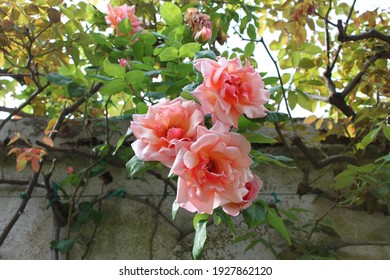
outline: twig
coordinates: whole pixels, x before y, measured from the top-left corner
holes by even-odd
[[[358,166],[359,162],[354,158],[349,156],[343,155],[337,155],[329,156],[322,160],[318,161],[317,159],[310,151],[300,138],[296,136],[293,140],[293,143],[299,148],[315,169],[320,169],[325,167],[333,163],[340,162],[347,162],[354,165]]]
[[[346,241],[336,244],[332,244],[328,246],[331,250],[337,250],[345,247],[358,246],[390,246],[390,241]]]
[[[12,113],[18,108],[10,108],[2,106],[0,106],[0,111],[5,112]],[[16,114],[22,117],[34,118],[32,117],[35,117],[31,114],[26,113],[22,111],[20,111],[20,112]]]
[[[311,240],[310,239],[312,236],[317,227],[321,221],[323,219],[334,209],[337,207],[337,203],[335,203],[335,204],[326,211],[325,211],[323,215],[317,219],[307,238],[307,240]]]
[[[0,127],[0,131],[4,126],[11,118],[17,114],[25,107],[30,104],[32,100],[33,100],[42,92],[48,87],[50,83],[48,82],[45,86],[41,87],[38,87],[36,91],[22,104],[17,108],[12,111],[9,116],[8,116],[1,122]]]
[[[357,41],[365,39],[374,38],[381,40],[387,43],[388,44],[390,44],[390,36],[380,32],[374,28],[364,33],[359,34],[355,35],[347,35],[346,31],[343,27],[342,22],[340,19],[337,24],[337,27],[339,31],[338,38],[339,41],[342,42],[353,41]]]

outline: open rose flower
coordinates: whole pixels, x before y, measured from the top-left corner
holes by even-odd
[[[252,181],[253,176],[249,168],[252,162],[248,155],[251,148],[249,143],[243,135],[226,131],[226,126],[218,121],[209,131],[206,127],[198,126],[197,131],[197,140],[190,145],[185,146],[180,143],[177,145],[178,151],[176,159],[170,172],[180,177],[178,179],[177,201],[180,206],[191,212],[205,213],[212,214],[214,209],[228,203],[239,203],[243,202],[243,197],[249,192],[245,187],[246,183]]]
[[[177,141],[187,142],[190,143],[196,140],[197,127],[204,124],[204,114],[199,105],[193,101],[185,100],[180,97],[171,101],[167,100],[150,107],[146,115],[133,115],[133,120],[131,123],[130,128],[137,139],[136,141],[132,143],[132,147],[136,155],[140,160],[147,161],[161,161],[166,167],[171,167],[176,155],[175,145]]]
[[[119,35],[128,35],[126,34],[121,34],[118,27],[119,23],[123,20],[127,18],[129,19],[132,27],[131,35],[138,31],[142,30],[141,23],[140,19],[135,15],[135,5],[129,6],[125,4],[121,6],[112,7],[110,4],[107,4],[108,10],[108,12],[105,18],[107,25],[114,27]]]
[[[239,203],[235,203],[231,202],[226,204],[222,206],[224,212],[232,216],[237,216],[243,208],[244,209],[245,209],[249,207],[252,203],[258,196],[258,195],[263,183],[261,179],[259,177],[255,176],[253,180],[245,184],[245,188],[248,190],[247,194],[243,197],[243,201]]]
[[[220,58],[217,62],[206,58],[196,60],[195,67],[203,74],[204,82],[192,92],[197,98],[206,114],[211,114],[214,123],[218,120],[229,126],[238,127],[238,120],[239,116],[244,114],[249,118],[260,118],[266,116],[267,110],[263,105],[269,101],[270,96],[268,91],[264,89],[264,84],[261,77],[247,61],[245,66],[242,66],[239,59],[228,60],[225,58]]]

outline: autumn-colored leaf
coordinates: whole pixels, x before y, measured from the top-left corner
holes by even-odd
[[[21,136],[20,132],[15,132],[15,134],[10,140],[8,143],[8,145],[10,145],[14,143],[18,140],[19,140]]]
[[[309,125],[313,123],[313,122],[317,120],[317,116],[315,115],[311,115],[307,117],[306,117],[303,122],[304,124]]]
[[[46,136],[45,135],[42,139],[42,142],[51,147],[55,146],[54,145],[53,141],[50,137]]]
[[[48,16],[51,23],[56,23],[60,21],[61,17],[61,13],[55,9],[54,8],[50,8],[48,11]]]

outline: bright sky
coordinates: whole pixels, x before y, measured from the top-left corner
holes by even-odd
[[[276,76],[276,71],[274,66],[272,62],[269,58],[265,50],[261,45],[256,48],[256,57],[259,64],[258,72],[268,72],[268,76]],[[356,11],[361,11],[372,10],[376,8],[385,9],[390,10],[390,0],[357,0],[355,7]],[[107,3],[110,1],[104,0],[88,0],[88,2],[95,4],[100,11],[105,12],[107,11]],[[314,113],[308,111],[301,108],[297,105],[295,109],[292,112],[294,117],[305,117]],[[8,98],[0,103],[1,106],[13,107],[17,107],[19,102],[11,99],[12,98]],[[270,44],[273,39],[273,35],[269,33],[265,33],[264,37],[267,44]],[[318,117],[323,116],[325,107],[323,108],[319,108],[315,113]],[[241,42],[238,38],[237,40],[230,40],[230,44],[229,48],[233,48],[236,47],[233,42]],[[0,119],[5,118],[8,114],[0,111]],[[286,111],[284,104],[282,101],[281,111],[284,112]],[[78,3],[81,0],[68,0],[68,2]],[[353,0],[347,0],[343,1],[351,5]],[[277,55],[277,52],[273,52],[273,55],[276,59]],[[238,44],[237,46],[242,47],[242,44]],[[265,63],[261,63],[262,60]]]

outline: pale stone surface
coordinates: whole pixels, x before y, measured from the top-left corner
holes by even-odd
[[[172,190],[162,203],[161,210],[166,219],[160,215],[156,218],[156,212],[154,208],[138,201],[142,199],[155,206],[158,205],[164,190],[163,182],[147,175],[141,180],[128,180],[124,169],[112,168],[110,171],[114,179],[103,191],[125,189],[127,194],[134,195],[136,199],[114,197],[103,201],[101,207],[103,215],[101,223],[96,232],[85,259],[191,259],[192,242],[194,235],[192,231],[192,214],[180,209],[175,220],[171,222],[171,208],[174,198]],[[52,214],[45,196],[45,190],[36,188],[23,214],[0,249],[0,259],[50,259],[50,242],[52,238]],[[300,197],[295,194],[299,183],[302,179],[302,173],[295,169],[285,169],[273,165],[261,164],[255,171],[263,180],[262,199],[269,201],[281,200],[275,204],[285,209],[296,207],[309,209],[310,212],[298,214],[301,218],[300,226],[305,229],[304,225],[315,220],[334,205],[327,200],[310,195]],[[365,212],[342,209],[335,209],[326,217],[326,221],[333,225],[343,240],[350,241],[360,241],[375,240],[390,241],[389,230],[389,217],[379,213],[369,215]],[[204,259],[274,259],[273,255],[263,245],[258,244],[252,249],[245,251],[251,240],[234,243],[232,234],[225,224],[208,226],[208,239],[204,254]],[[2,231],[15,212],[20,202],[19,193],[24,191],[25,186],[9,186],[0,184],[0,230]],[[42,137],[47,120],[41,119],[34,121],[27,119],[23,121],[11,121],[0,133],[0,141],[18,131],[32,143]],[[87,139],[84,127],[75,121],[71,121],[61,132],[55,143],[57,147],[72,147],[83,150],[83,139]],[[390,259],[390,246],[355,246],[342,248],[345,258]],[[77,155],[58,155],[56,169],[51,181],[60,182],[64,178],[67,166],[73,166],[76,171],[90,164],[87,160]],[[31,175],[31,170],[28,166],[23,172],[15,173],[15,156],[5,157],[4,151],[1,155],[3,159],[2,171],[3,178],[26,179]],[[272,241],[277,251],[286,249],[286,243],[271,229],[267,231],[263,226],[252,230],[256,235]],[[96,176],[89,183],[84,195],[96,195],[102,193],[102,181]],[[103,125],[92,124],[89,128],[92,136],[99,140],[105,138],[105,130]],[[81,259],[85,253],[86,246],[77,243],[70,256],[73,259]],[[94,230],[92,225],[84,227],[78,238],[86,243]],[[329,186],[333,178],[332,172],[327,172],[314,186]],[[233,219],[237,224],[237,237],[248,232],[240,216]],[[276,154],[287,154],[282,147],[268,147],[261,150],[265,153]],[[125,131],[129,122],[122,122],[117,131]],[[336,146],[328,147],[323,146],[323,151],[329,149],[334,152],[341,148]],[[182,239],[177,229],[191,232]],[[323,172],[314,170],[310,175],[312,179]],[[314,238],[320,240],[330,240],[323,236],[314,234]],[[47,165],[43,171],[47,173],[51,166]],[[274,135],[272,130],[267,135]],[[41,175],[39,182],[44,181]],[[121,135],[113,135],[116,139]]]

